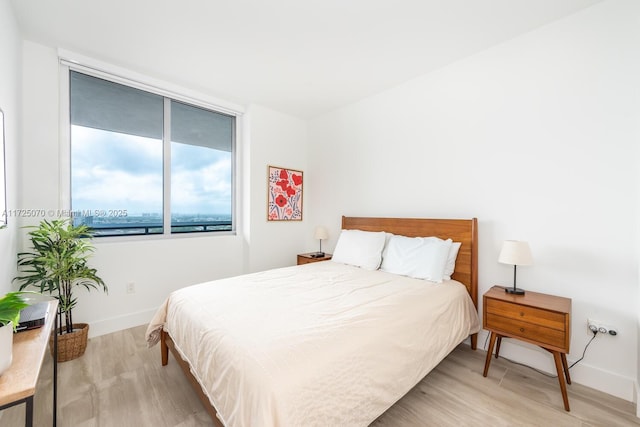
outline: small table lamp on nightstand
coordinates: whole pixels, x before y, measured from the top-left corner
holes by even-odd
[[[319,226],[315,228],[314,237],[314,238],[319,240],[320,244],[319,250],[320,251],[311,256],[319,258],[325,256],[324,252],[322,252],[322,240],[324,239],[328,239],[328,233],[325,227]]]
[[[510,240],[505,240],[503,244],[499,257],[498,262],[505,264],[509,264],[514,266],[514,275],[513,288],[505,288],[505,292],[517,295],[524,295],[525,291],[516,287],[516,270],[518,265],[532,265],[533,261],[530,249],[527,242]]]

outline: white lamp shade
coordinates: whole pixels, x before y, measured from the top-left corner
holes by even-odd
[[[319,226],[315,228],[314,237],[316,239],[322,240],[324,239],[328,239],[329,236],[327,231],[325,227]]]
[[[507,240],[503,242],[503,245],[499,257],[498,262],[505,264],[516,265],[533,265],[533,260],[530,248],[528,243],[523,241]]]

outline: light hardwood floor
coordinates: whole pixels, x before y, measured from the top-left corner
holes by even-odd
[[[486,353],[481,350],[473,351],[463,343],[434,370],[403,398],[371,425],[375,427],[403,426],[640,426],[640,420],[634,416],[635,408],[633,404],[577,384],[569,385],[570,413],[564,411],[557,380],[501,359],[493,360],[488,378],[481,377]],[[116,427],[209,426],[213,425],[186,379],[171,356],[168,367],[161,366],[158,346],[147,350],[144,338],[145,326],[141,326],[92,339],[83,358],[59,364],[59,408],[58,427]],[[35,400],[35,426],[51,426],[52,392],[52,359],[47,355],[42,371]],[[24,404],[0,412],[0,427],[24,426]]]

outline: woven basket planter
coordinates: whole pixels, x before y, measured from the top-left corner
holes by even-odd
[[[58,342],[58,353],[57,362],[63,362],[75,359],[83,355],[87,345],[89,325],[85,323],[78,323],[73,325],[74,332],[70,333],[66,333],[57,336]],[[50,349],[52,356],[54,350],[53,333],[49,340]]]

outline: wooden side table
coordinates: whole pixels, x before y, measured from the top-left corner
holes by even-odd
[[[497,343],[495,358],[499,355],[501,341],[503,337],[514,338],[537,345],[553,354],[565,410],[570,411],[565,381],[571,384],[566,355],[569,351],[571,330],[570,326],[571,308],[571,299],[567,298],[528,291],[523,295],[515,295],[504,292],[504,287],[494,286],[483,295],[483,327],[491,332],[489,346],[487,353],[483,376],[487,376],[494,347]]]
[[[54,328],[53,391],[53,426],[56,427],[57,409],[57,337],[54,327],[57,314],[58,301],[54,299],[49,302],[48,312],[43,327],[25,331],[14,334],[13,343],[13,360],[11,365],[0,377],[0,410],[20,404],[25,402],[25,426],[29,427],[33,426],[33,398],[35,394],[36,386],[42,364],[52,330]]]
[[[301,265],[311,263],[330,260],[332,256],[332,254],[327,253],[322,257],[317,257],[315,258],[310,255],[317,253],[315,252],[309,252],[311,253],[307,253],[299,254],[297,256],[297,265]]]

